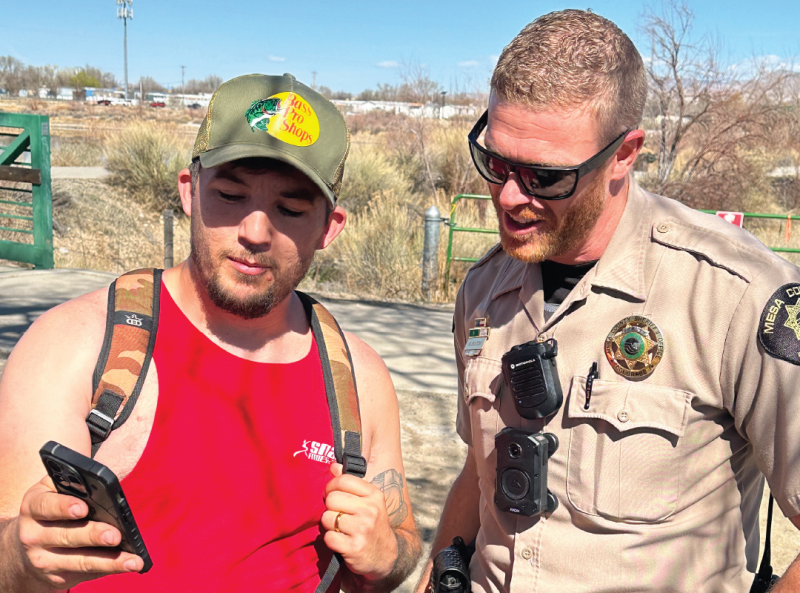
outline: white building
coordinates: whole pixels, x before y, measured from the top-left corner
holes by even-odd
[[[378,110],[403,115],[435,119],[442,118],[446,119],[456,116],[476,116],[478,107],[470,105],[451,105],[447,104],[443,107],[439,104],[433,103],[426,105],[418,103],[383,101],[332,100],[332,101],[344,114],[354,114],[365,113]]]

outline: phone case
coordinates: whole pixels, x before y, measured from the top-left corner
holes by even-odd
[[[49,441],[39,450],[42,460],[59,493],[77,497],[85,501],[89,507],[88,520],[104,522],[117,527],[121,533],[122,539],[119,547],[124,551],[138,555],[144,560],[144,566],[140,573],[147,573],[152,566],[152,562],[116,475],[106,466],[54,441]]]

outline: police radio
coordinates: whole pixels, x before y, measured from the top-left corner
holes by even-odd
[[[564,401],[556,363],[556,357],[558,352],[557,343],[553,338],[543,342],[533,341],[515,346],[502,357],[502,370],[506,381],[511,391],[516,409],[520,416],[527,419],[537,419],[544,418],[558,411]]]
[[[558,499],[547,489],[548,461],[558,447],[558,439],[554,434],[538,433],[507,427],[495,436],[495,444],[497,455],[497,471],[495,493],[495,504],[501,510],[525,516],[534,516],[555,511],[558,506]],[[564,401],[556,364],[557,343],[553,338],[545,341],[533,341],[515,346],[502,357],[502,370],[519,416],[528,419],[545,419],[559,410]]]

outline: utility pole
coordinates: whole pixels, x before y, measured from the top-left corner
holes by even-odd
[[[185,66],[183,65],[181,66],[182,72],[182,78],[181,93],[185,95],[186,94],[185,87]]]
[[[125,100],[128,101],[128,76],[127,53],[127,19],[133,19],[132,0],[116,0],[117,8],[117,18],[122,18],[124,25],[124,78]]]
[[[315,90],[316,90],[316,76],[317,72],[316,71],[312,71],[312,89]]]

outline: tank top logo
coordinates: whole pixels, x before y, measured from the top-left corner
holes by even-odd
[[[293,457],[297,457],[301,453],[311,460],[323,463],[330,464],[335,461],[335,456],[333,447],[327,444],[321,443],[314,441],[304,440],[303,442],[302,449],[294,453]]]

